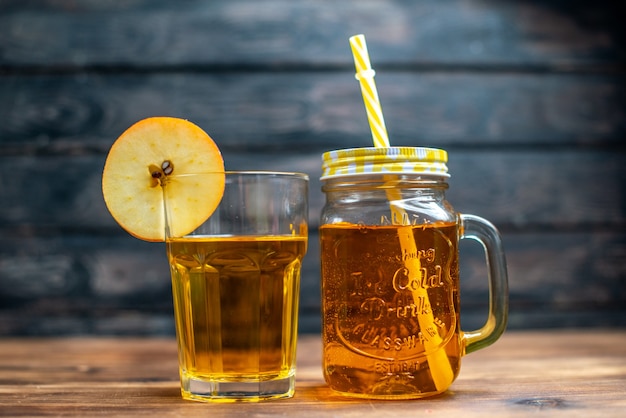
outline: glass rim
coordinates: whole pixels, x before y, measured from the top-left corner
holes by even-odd
[[[211,172],[202,172],[190,173],[174,174],[170,175],[171,178],[178,178],[190,176],[212,175],[223,174],[227,177],[238,176],[253,176],[274,177],[297,178],[305,180],[309,180],[309,175],[305,173],[292,171],[261,170],[226,170],[223,172],[219,171]]]

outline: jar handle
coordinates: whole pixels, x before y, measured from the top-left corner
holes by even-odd
[[[499,232],[490,222],[480,217],[473,215],[460,214],[460,239],[468,238],[476,240],[481,243],[484,249],[488,268],[489,290],[489,312],[487,320],[481,328],[468,332],[462,332],[462,338],[465,345],[465,355],[491,345],[500,337],[506,328],[508,316],[508,278],[505,255]]]

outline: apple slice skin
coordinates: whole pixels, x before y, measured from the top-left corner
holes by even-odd
[[[193,231],[211,215],[218,205],[223,194],[225,177],[223,159],[215,142],[200,128],[187,120],[169,117],[152,117],[140,121],[131,126],[115,141],[108,154],[102,176],[102,191],[107,208],[114,218],[128,233],[142,240],[157,242],[165,240],[165,216],[164,199],[167,194],[169,215],[177,222],[170,224],[171,235],[181,236]],[[160,182],[164,186],[156,185],[148,167],[152,165],[161,166],[164,161],[170,161],[174,171]],[[201,172],[203,176],[184,176]]]

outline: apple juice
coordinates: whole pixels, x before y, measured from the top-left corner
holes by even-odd
[[[450,370],[450,380],[458,374],[462,352],[460,341],[457,227],[456,223],[439,222],[428,225],[404,226],[390,225],[383,226],[359,225],[345,223],[320,226],[323,324],[323,370],[326,381],[332,390],[355,396],[387,398],[409,398],[431,395],[438,392],[433,375],[443,368]],[[401,244],[400,229],[407,232],[415,244],[410,252]],[[408,269],[409,263],[417,264],[419,268]]]
[[[195,236],[167,239],[167,250],[170,263],[183,397],[194,380],[216,382],[267,381],[294,376],[295,366],[298,304],[301,262],[306,250],[306,237],[282,236],[223,236],[217,237]]]

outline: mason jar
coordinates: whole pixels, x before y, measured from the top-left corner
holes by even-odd
[[[323,374],[331,389],[342,394],[366,398],[405,399],[433,396],[447,390],[459,373],[461,360],[464,355],[495,342],[503,332],[507,323],[508,293],[506,262],[499,233],[491,223],[480,217],[457,213],[444,195],[448,187],[447,153],[442,149],[410,147],[344,149],[327,152],[322,157],[322,188],[326,200],[320,223],[323,355]],[[459,256],[458,242],[465,237],[482,242],[487,257],[490,303],[486,324],[478,330],[467,332],[460,329]]]

